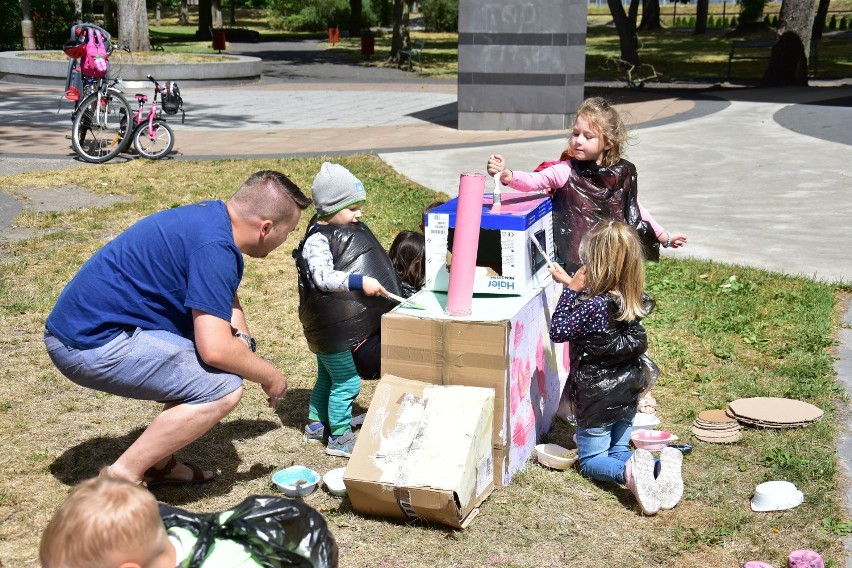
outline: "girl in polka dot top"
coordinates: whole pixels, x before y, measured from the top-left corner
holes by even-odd
[[[646,514],[653,514],[662,508],[673,508],[684,491],[680,467],[682,456],[678,450],[663,452],[659,466],[647,450],[629,451],[631,425],[642,392],[649,386],[643,363],[648,338],[640,320],[653,310],[653,301],[644,294],[644,268],[642,247],[635,230],[620,221],[603,221],[581,240],[580,259],[583,264],[572,277],[554,262],[550,269],[553,278],[565,286],[552,318],[550,336],[554,342],[569,342],[571,366],[565,394],[573,406],[577,426],[576,435],[581,474],[592,479],[627,484]]]

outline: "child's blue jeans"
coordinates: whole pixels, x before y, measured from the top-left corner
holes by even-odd
[[[600,481],[609,481],[623,484],[625,480],[625,464],[633,454],[628,448],[632,428],[631,421],[619,421],[607,426],[591,428],[577,428],[577,443],[581,474],[585,477]]]

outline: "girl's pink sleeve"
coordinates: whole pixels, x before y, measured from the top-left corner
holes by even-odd
[[[664,232],[664,228],[658,224],[648,211],[643,207],[641,203],[637,201],[637,202],[642,220],[643,220],[649,223],[653,230],[655,235],[658,236]]]
[[[555,189],[561,188],[568,181],[571,169],[570,162],[561,162],[538,172],[528,172],[512,170],[513,178],[508,187],[519,191],[526,192],[538,190]]]

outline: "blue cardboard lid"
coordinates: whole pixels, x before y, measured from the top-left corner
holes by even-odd
[[[485,194],[482,210],[481,228],[493,230],[525,230],[552,210],[552,203],[549,196],[540,194],[523,194],[513,193],[501,195],[501,208],[499,214],[491,214],[493,194]],[[449,214],[449,227],[454,228],[456,224],[456,215],[458,203],[458,198],[454,198],[449,201],[429,211],[426,216],[426,228],[430,225],[429,221],[431,216],[435,214]]]

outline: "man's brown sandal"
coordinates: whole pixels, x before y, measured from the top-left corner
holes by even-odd
[[[182,462],[188,467],[192,469],[193,475],[191,479],[177,479],[168,477],[172,471],[178,464],[174,455],[172,455],[168,463],[162,468],[158,469],[153,466],[145,471],[143,480],[149,489],[153,489],[162,486],[172,486],[191,485],[209,483],[215,479],[215,475],[208,478],[204,477],[204,472],[201,468],[194,464],[189,462]]]

